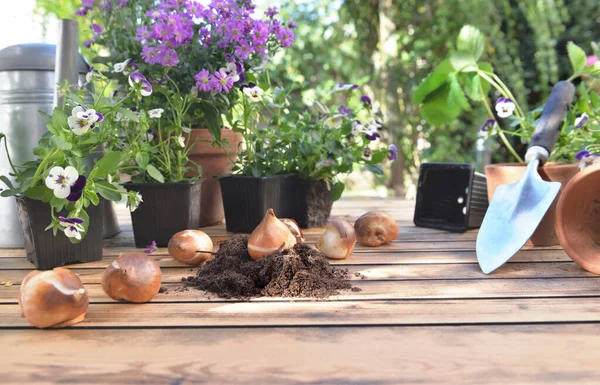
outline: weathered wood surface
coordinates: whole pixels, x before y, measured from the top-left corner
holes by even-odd
[[[0,250],[0,281],[13,283],[8,287],[0,285],[0,371],[3,384],[45,383],[234,384],[287,384],[298,383],[325,384],[549,384],[596,384],[600,341],[600,278],[576,266],[559,247],[524,249],[495,273],[485,276],[478,267],[474,250],[477,231],[455,234],[412,226],[413,202],[377,200],[346,200],[335,203],[333,215],[352,221],[368,210],[384,210],[395,217],[402,233],[394,243],[378,248],[357,247],[353,256],[343,261],[331,261],[338,267],[348,269],[359,292],[347,291],[321,301],[302,298],[258,298],[246,301],[219,298],[211,294],[194,290],[180,291],[180,280],[196,271],[173,260],[164,249],[152,255],[162,268],[165,293],[161,293],[149,304],[137,305],[113,301],[102,292],[99,282],[104,269],[122,252],[136,251],[127,211],[118,210],[123,233],[105,242],[103,261],[69,266],[81,277],[90,295],[90,307],[85,321],[67,329],[43,331],[32,329],[20,315],[17,298],[21,280],[33,269],[22,249]],[[222,226],[212,226],[205,231],[217,241],[231,236]],[[314,242],[323,229],[309,229],[305,234],[309,242]]]

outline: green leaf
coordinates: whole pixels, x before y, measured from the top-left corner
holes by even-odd
[[[586,66],[583,72],[583,74],[592,76],[598,78],[600,75],[600,61],[597,62],[590,66]]]
[[[111,201],[119,201],[122,199],[122,195],[118,188],[114,185],[110,183],[104,181],[100,181],[95,183],[96,189],[99,194],[104,198]]]
[[[460,115],[461,109],[457,105],[448,103],[448,97],[450,90],[450,86],[446,85],[438,90],[433,94],[429,96],[426,102],[422,106],[421,111],[423,118],[427,120],[430,124],[438,126],[451,123]]]
[[[14,189],[14,187],[12,183],[9,178],[3,175],[1,176],[0,177],[0,181],[1,181],[10,189]]]
[[[34,186],[23,192],[25,196],[32,199],[46,202],[50,202],[53,196],[53,191],[45,186]]]
[[[222,122],[219,114],[217,109],[213,106],[207,103],[202,103],[205,121],[207,122],[208,128],[210,132],[215,140],[221,140],[221,134]]]
[[[463,52],[454,52],[449,58],[451,64],[455,71],[464,72],[475,72],[477,69],[477,64],[475,58],[471,54]]]
[[[253,176],[256,177],[261,177],[262,175],[262,174],[261,170],[259,166],[255,164],[255,165],[252,166],[251,171]]]
[[[51,145],[58,149],[67,151],[72,149],[72,144],[66,141],[60,136],[52,136],[50,140]]]
[[[90,174],[89,179],[101,179],[106,178],[107,175],[115,171],[120,163],[122,154],[121,152],[114,151],[112,152],[107,152],[95,165]]]
[[[465,25],[461,30],[458,36],[457,41],[457,51],[465,53],[471,56],[476,63],[480,59],[484,52],[485,46],[485,38],[483,34],[480,30],[475,27],[471,25]]]
[[[135,157],[136,161],[136,162],[142,169],[146,169],[149,163],[149,156],[147,153],[143,152],[141,153],[137,153]]]
[[[134,122],[138,123],[140,119],[140,116],[129,109],[125,108],[120,108],[118,111],[124,116],[130,120]]]
[[[481,82],[481,78],[478,74],[468,73],[462,73],[458,75],[458,79],[461,85],[464,92],[471,100],[476,101],[480,101],[484,98],[480,91]]]
[[[579,74],[586,68],[587,57],[584,51],[578,46],[572,42],[568,42],[567,48],[568,56],[572,66],[574,74]]]
[[[377,175],[384,175],[384,172],[382,167],[380,166],[382,165],[367,165],[366,168],[371,172]],[[385,153],[384,155],[386,156]]]
[[[68,127],[67,120],[67,116],[65,112],[60,108],[59,107],[55,107],[52,114],[52,125],[57,128],[64,128]]]
[[[472,109],[465,95],[455,74],[450,74],[450,90],[448,96],[448,104],[455,104],[461,109],[469,111]]]
[[[95,206],[97,206],[100,202],[98,195],[96,192],[85,189],[83,194],[86,198],[90,200],[91,203]]]
[[[592,104],[594,110],[599,110],[600,108],[600,97],[595,91],[591,91],[590,94],[590,100]]]
[[[156,167],[151,164],[148,164],[146,168],[147,173],[154,179],[160,183],[164,183],[164,177]]]
[[[333,201],[336,201],[340,199],[344,190],[345,190],[345,184],[341,182],[337,182],[332,186],[331,191],[331,197]]]
[[[413,102],[416,104],[421,104],[427,97],[429,95],[445,85],[448,81],[448,76],[453,70],[451,63],[447,60],[440,63],[433,73],[429,74],[419,85],[415,90],[413,94]]]
[[[20,193],[20,190],[16,189],[8,189],[6,190],[2,190],[0,193],[0,197],[9,197],[17,195]]]

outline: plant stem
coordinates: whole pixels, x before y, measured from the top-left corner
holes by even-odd
[[[512,146],[508,141],[508,140],[501,129],[497,129],[498,133],[501,139],[509,151],[518,162],[523,163],[523,159],[518,155]],[[488,103],[487,96],[484,91],[481,83],[479,86],[482,97],[483,103],[487,111],[491,118],[494,118],[494,115]]]
[[[8,161],[12,170],[20,183],[23,183],[23,181],[20,175],[17,171],[11,159],[8,148],[7,142],[7,138],[3,133],[1,137],[0,135],[0,140],[4,139],[4,143]]]

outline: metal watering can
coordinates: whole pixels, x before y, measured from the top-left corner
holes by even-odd
[[[81,87],[85,84],[85,75],[90,69],[84,58],[78,53],[77,22],[72,20],[60,20],[59,45],[41,44],[21,44],[8,47],[0,51],[0,131],[6,134],[8,148],[15,166],[34,159],[33,149],[46,130],[46,126],[38,111],[51,114],[54,106],[61,103],[56,92],[56,84],[63,80],[68,80],[72,83],[78,82]],[[0,248],[24,248],[24,241],[14,198],[0,198]],[[116,215],[112,204],[105,204],[105,216],[103,233],[105,238],[116,235],[119,231]],[[11,170],[3,148],[0,152],[0,175],[7,175]]]

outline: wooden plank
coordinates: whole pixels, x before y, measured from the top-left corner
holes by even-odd
[[[471,299],[563,297],[600,297],[600,279],[571,279],[557,278],[555,279],[533,279],[525,280],[505,279],[483,280],[440,280],[422,281],[418,280],[406,281],[353,281],[353,286],[362,289],[358,292],[344,291],[338,295],[330,297],[330,301],[392,300]],[[153,299],[152,304],[186,302],[235,302],[238,300],[229,300],[218,297],[214,294],[196,290],[178,291],[182,286],[178,283],[163,283],[168,292],[159,294]],[[91,303],[109,303],[114,301],[105,295],[99,284],[85,283]],[[20,288],[19,284],[8,287],[0,287],[0,304],[16,304]],[[315,299],[289,298],[270,298],[265,297],[252,299],[253,302],[279,302],[300,301],[311,301]]]
[[[536,278],[570,278],[599,277],[598,275],[588,272],[572,262],[550,262],[548,263],[511,263],[504,266],[493,274],[487,275],[481,272],[478,264],[469,263],[461,264],[418,264],[396,265],[351,265],[337,264],[336,267],[348,269],[351,280],[399,280],[462,279],[484,279],[517,278],[525,279]],[[183,277],[195,275],[197,268],[173,266],[162,266],[162,283],[180,282]],[[75,267],[70,269],[79,276],[83,283],[99,283],[105,268],[96,268],[80,269]],[[9,281],[16,285],[34,268],[29,269],[0,270],[0,283]]]
[[[596,298],[531,298],[525,299],[511,299],[404,301],[395,300],[379,301],[343,301],[333,302],[325,301],[202,303],[187,303],[183,306],[175,303],[153,304],[128,304],[124,303],[94,304],[90,306],[85,322],[73,326],[77,328],[94,327],[240,327],[313,326],[361,326],[386,325],[390,326],[423,325],[506,324],[573,322],[600,322],[600,301]],[[18,304],[0,305],[0,328],[29,327],[27,321],[19,317],[20,311]]]
[[[597,384],[597,353],[600,348],[600,325],[554,325],[429,327],[325,328],[230,329],[104,330],[60,330],[48,331],[24,330],[0,331],[2,346],[0,369],[3,384],[47,383],[126,384],[164,385],[217,384],[225,385],[244,384],[349,384],[356,385],[427,384],[486,385]]]
[[[403,253],[395,252],[390,252],[377,248],[371,252],[357,253],[342,261],[330,260],[331,265],[365,265],[388,264],[435,264],[458,263],[477,263],[476,251],[416,251]],[[507,263],[524,262],[567,262],[572,261],[563,250],[522,249]],[[0,260],[0,270],[21,269],[34,269],[33,265],[24,258],[5,258]],[[118,256],[119,252],[115,252],[106,256],[100,261],[71,265],[65,267],[78,269],[95,268],[105,268]],[[157,261],[161,267],[179,267],[183,265],[176,261],[165,252],[158,252],[150,256]]]

